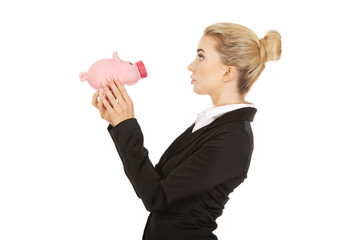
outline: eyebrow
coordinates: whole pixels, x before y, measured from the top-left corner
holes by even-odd
[[[206,52],[202,49],[197,49],[197,52],[203,51],[204,53]]]

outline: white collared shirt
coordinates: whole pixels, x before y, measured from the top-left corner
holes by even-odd
[[[195,125],[192,131],[193,132],[209,124],[221,116],[228,112],[238,109],[248,107],[254,107],[254,104],[231,104],[227,105],[215,107],[213,106],[211,107],[206,109],[199,113],[195,123]]]

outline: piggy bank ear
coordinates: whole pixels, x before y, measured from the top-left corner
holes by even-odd
[[[83,82],[87,80],[87,73],[85,72],[81,72],[79,76],[80,77],[80,81]]]
[[[119,57],[117,52],[115,51],[113,54],[113,60],[118,63],[121,63],[122,61]]]

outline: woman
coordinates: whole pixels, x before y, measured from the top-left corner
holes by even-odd
[[[240,25],[231,23],[219,23],[207,27],[197,49],[197,58],[187,67],[192,73],[192,83],[197,94],[209,94],[214,106],[201,112],[195,122],[180,135],[168,148],[154,167],[149,159],[147,150],[143,145],[143,137],[141,129],[135,117],[133,104],[124,87],[117,79],[110,78],[110,88],[105,87],[105,95],[98,100],[98,92],[93,95],[93,104],[100,112],[102,118],[109,122],[108,130],[124,165],[124,170],[136,193],[150,213],[143,235],[143,240],[183,240],[218,239],[212,232],[217,228],[216,219],[221,215],[230,193],[246,178],[253,149],[253,138],[250,123],[257,111],[251,103],[245,101],[245,96],[260,75],[267,60],[279,60],[281,53],[281,45],[280,34],[275,31],[269,31],[264,38],[260,39],[249,29]]]

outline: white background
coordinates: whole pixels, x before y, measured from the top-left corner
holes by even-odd
[[[277,62],[269,62],[246,99],[254,103],[258,111],[252,124],[255,140],[255,148],[247,180],[232,193],[223,214],[217,221],[219,226],[215,233],[220,240],[233,239],[302,239],[360,239],[359,154],[359,56],[360,52],[359,13],[356,1],[196,1],[119,1],[1,1],[0,6],[0,70],[1,84],[0,207],[0,240],[21,239],[141,239],[148,214],[141,200],[136,195],[123,170],[122,164],[107,130],[107,124],[91,104],[94,91],[87,83],[80,83],[79,73],[88,69],[97,60],[111,57],[114,51],[118,51],[120,57],[129,61],[144,61],[149,77],[126,88],[135,105],[135,115],[142,129],[151,161],[155,164],[173,140],[195,121],[198,112],[212,105],[210,96],[194,94],[187,65],[196,57],[196,49],[204,27],[217,22],[235,22],[250,28],[261,38],[270,28],[279,31],[282,36],[283,57]]]

